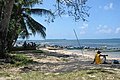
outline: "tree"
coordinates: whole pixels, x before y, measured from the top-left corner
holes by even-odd
[[[28,38],[29,36],[30,35],[31,35],[28,30],[28,29],[31,30],[33,35],[35,35],[37,33],[41,34],[41,35],[44,39],[46,35],[45,31],[47,29],[41,24],[34,20],[31,16],[31,14],[35,14],[43,16],[41,15],[52,15],[50,16],[54,17],[53,13],[51,11],[44,9],[36,8],[38,9],[34,8],[34,10],[32,7],[28,7],[30,6],[30,2],[32,6],[34,3],[31,3],[31,1],[25,1],[24,3],[24,0],[21,4],[19,1],[15,3],[18,3],[14,5],[13,10],[13,14],[12,14],[10,23],[9,28],[7,39],[8,43],[7,47],[8,45],[8,50],[10,50],[14,45],[14,44],[16,41],[19,35],[23,38],[26,38],[24,37]]]
[[[15,0],[3,0],[1,1],[0,2],[0,11],[1,9],[0,16],[0,47],[0,52],[2,56],[3,52],[4,54],[7,48],[8,50],[7,46],[9,42],[7,43],[8,40],[11,41],[10,44],[14,42],[13,41],[17,40],[18,36],[18,35],[22,35],[24,38],[25,36],[28,37],[30,35],[27,29],[27,25],[32,32],[35,35],[36,32],[41,33],[44,38],[46,36],[44,30],[45,32],[45,27],[39,23],[37,22],[30,16],[32,13],[37,14],[45,14],[49,15],[49,13],[51,14],[49,10],[41,9],[30,9],[36,4],[41,4],[43,3],[41,2],[45,0]],[[76,21],[82,19],[84,21],[86,20],[85,17],[90,15],[87,12],[89,8],[84,4],[88,1],[86,0],[55,0],[56,2],[54,6],[56,7],[56,10],[54,11],[54,15],[58,15],[60,16],[64,14],[69,14],[69,16],[74,16],[74,17]],[[12,17],[11,15],[12,12]],[[14,8],[13,6],[14,4]],[[11,16],[11,20],[10,18]],[[9,23],[10,21],[10,25]],[[9,28],[9,32],[8,30]],[[13,32],[14,30],[14,34]],[[48,21],[49,23],[49,20]]]
[[[86,5],[87,0],[56,0],[57,4],[55,4],[56,9],[55,14],[57,14],[61,16],[62,15],[64,15],[68,14],[69,16],[73,16],[76,22],[77,21],[78,21],[82,19],[83,21],[87,21],[87,19],[85,18],[89,17],[89,13],[88,12],[90,8],[90,7]]]
[[[3,0],[5,1],[2,0],[1,2],[3,6],[1,6],[2,11],[0,12],[1,14],[0,18],[1,16],[0,21],[0,57],[4,57],[6,55],[4,54],[6,51],[6,47],[7,41],[6,40],[8,29],[10,19],[11,15],[14,2],[14,0]]]

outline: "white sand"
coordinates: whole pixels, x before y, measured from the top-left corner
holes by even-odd
[[[68,50],[64,49],[58,50],[50,50],[46,48],[40,48],[40,50],[49,51],[50,52],[54,52],[62,54],[71,55],[84,56],[84,57],[94,59],[96,52],[97,51],[91,51],[83,50],[85,51],[77,50]],[[107,59],[110,60],[120,60],[120,58],[111,58],[108,54]],[[104,55],[105,55],[105,53],[101,53]]]
[[[95,51],[85,51],[84,49],[83,53],[83,55],[81,51],[77,50],[78,51],[72,50],[65,50],[67,49],[59,50],[50,50],[46,48],[40,48],[40,50],[46,51],[50,54],[56,54],[56,56],[52,55],[54,56],[49,56],[45,58],[40,59],[39,61],[37,60],[39,62],[45,64],[40,66],[40,67],[44,67],[40,69],[43,71],[45,71],[45,70],[53,72],[63,72],[77,70],[85,69],[90,68],[88,69],[99,68],[106,68],[104,69],[113,68],[118,69],[120,68],[120,64],[113,64],[111,60],[109,60],[108,56],[107,58],[107,62],[110,64],[101,64],[97,65],[95,64],[91,64],[93,61],[94,57],[96,53]],[[71,55],[69,56],[71,57],[55,57],[59,54]]]

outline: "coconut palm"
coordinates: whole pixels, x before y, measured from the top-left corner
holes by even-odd
[[[37,4],[37,0],[35,0],[35,3],[34,0],[32,4],[32,2],[28,0],[29,1],[26,1],[21,3],[17,2],[18,3],[14,5],[13,9],[13,13],[11,17],[11,24],[9,28],[8,37],[7,41],[9,41],[8,44],[8,49],[12,47],[10,46],[13,46],[16,41],[18,37],[19,36],[23,38],[29,38],[29,37],[31,34],[36,35],[34,34],[38,33],[44,38],[46,37],[46,33],[45,32],[46,28],[41,24],[34,20],[31,16],[31,14],[40,15],[42,16],[45,15],[49,16],[54,17],[53,13],[49,10],[36,8],[33,9],[32,7],[36,2]],[[29,31],[30,29],[32,33],[30,34]]]
[[[35,36],[36,32],[41,34],[41,35],[44,39],[46,35],[45,32],[46,28],[41,24],[34,20],[31,16],[31,14],[39,15],[43,16],[41,15],[51,15],[53,17],[54,16],[52,12],[50,10],[34,8],[34,9],[31,7],[29,6],[32,6],[37,3],[38,3],[38,0],[27,0],[29,1],[25,1],[21,4],[17,4],[14,9],[13,11],[17,12],[16,11],[18,12],[14,14],[18,17],[15,19],[19,19],[19,21],[17,20],[21,25],[22,29],[23,29],[22,33],[25,34],[25,31],[27,35],[28,34],[27,30],[28,32],[27,28],[29,28]],[[16,7],[20,6],[19,7],[19,8]],[[40,1],[39,3],[41,3]]]
[[[46,28],[41,24],[34,20],[31,16],[31,14],[46,15],[44,14],[49,15],[51,15],[53,18],[53,13],[52,15],[51,11],[44,9],[33,9],[33,6],[36,4],[41,4],[43,0],[4,0],[0,0],[0,10],[3,9],[3,13],[2,13],[6,19],[5,21],[1,20],[1,11],[0,14],[0,25],[2,24],[2,26],[0,26],[0,51],[3,49],[6,49],[7,45],[6,47],[6,41],[11,41],[11,43],[15,42],[17,39],[19,34],[20,35],[24,38],[27,37],[29,37],[30,34],[28,30],[29,28],[32,32],[32,34],[40,33],[44,39],[46,35],[45,32]],[[84,5],[87,0],[56,0],[57,2],[58,7],[57,11],[59,15],[60,14],[64,13],[65,10],[63,9],[66,4],[71,11],[68,11],[68,14],[74,16],[76,20],[82,18],[84,21],[84,14],[87,15],[89,14],[83,12],[85,11],[84,7],[85,7]],[[9,4],[5,5],[5,9],[1,8],[1,1],[3,2],[6,1],[13,2],[11,3],[7,3]],[[5,12],[6,10],[8,14],[9,12],[10,14],[8,15],[4,14]],[[12,7],[12,6],[14,2],[15,1],[15,3],[13,9],[12,11]],[[8,30],[9,20],[10,21],[9,32]],[[6,31],[5,34],[4,34],[4,30]],[[3,48],[1,45],[1,44],[3,44]],[[12,16],[11,16],[11,12],[12,12]],[[6,36],[8,37],[6,40]],[[65,1],[65,5],[64,3]],[[11,18],[10,20],[10,16]],[[13,24],[14,22],[14,26]],[[2,35],[3,33],[4,35]],[[7,33],[9,34],[6,34]],[[8,43],[9,45],[9,42]]]

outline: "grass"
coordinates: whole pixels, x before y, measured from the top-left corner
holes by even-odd
[[[0,77],[10,77],[10,74],[6,72],[1,71],[0,73]]]
[[[4,62],[0,62],[0,63],[4,65],[3,67],[5,68],[16,67],[25,65],[30,64],[34,63],[33,62],[33,60],[28,57],[24,54],[20,53],[22,54],[12,53],[10,56],[10,53],[7,59],[6,58]]]
[[[39,67],[40,69],[37,70],[30,69],[28,72],[25,72],[24,70],[20,72],[20,71],[11,70],[5,67],[3,68],[2,69],[0,64],[0,79],[2,78],[6,78],[3,80],[7,80],[5,79],[10,80],[120,80],[120,71],[119,69],[113,70],[115,69],[108,69],[100,68],[94,69],[96,68],[92,69],[80,69],[79,71],[77,70],[70,72],[52,73],[48,72],[43,72],[45,71],[41,72],[40,70],[42,68],[40,67]],[[11,64],[5,64],[5,66],[8,66],[12,68],[10,69],[14,68],[11,66],[16,66],[14,67],[19,68],[19,66],[23,66],[23,67],[27,66],[25,67],[28,68],[30,67],[26,65],[28,64],[32,64],[34,66],[32,67],[33,69],[35,65],[31,63],[33,63],[33,60],[29,58],[26,54],[17,54],[15,53],[11,55]],[[32,53],[40,53],[41,56],[41,53],[44,54],[43,52],[39,50],[34,50],[36,51],[32,51]],[[68,61],[67,58],[62,58],[62,60],[66,62]],[[10,79],[7,79],[8,78]]]
[[[23,80],[120,80],[120,74],[114,73],[112,73],[112,71],[101,69],[103,70],[99,69],[94,69],[92,70],[85,70],[77,71],[66,73],[42,73],[37,71],[33,71],[28,73],[23,73],[19,75],[21,76]]]
[[[19,78],[17,80],[116,80],[120,80],[120,72],[118,71],[103,69],[90,69],[88,70],[83,70],[70,72],[58,73],[45,73],[37,71],[32,71],[25,73],[26,72],[20,73],[18,73],[14,74],[6,71],[4,72],[5,71],[0,71],[0,78],[2,77],[6,78],[9,77],[7,78],[12,77],[8,80],[14,80],[14,79],[16,80],[15,78],[15,77]]]
[[[33,60],[27,57],[23,54],[17,54],[13,56],[12,57],[12,62],[15,66],[19,66],[26,65],[30,63],[33,63]]]
[[[58,73],[45,73],[37,71],[32,71],[25,73],[26,72],[13,74],[15,72],[11,73],[6,71],[0,71],[0,79],[1,77],[8,78],[9,78],[9,80],[120,80],[120,72],[115,70],[101,69],[91,69],[87,70],[83,70],[70,72]],[[16,78],[17,76],[17,79]]]
[[[32,50],[32,53],[44,53],[44,51],[40,50]]]

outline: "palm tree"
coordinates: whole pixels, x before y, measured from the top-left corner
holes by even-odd
[[[50,10],[42,9],[36,8],[38,9],[34,8],[34,9],[31,7],[29,6],[33,6],[36,2],[38,0],[35,0],[35,2],[31,3],[31,1],[26,1],[20,4],[18,4],[20,2],[16,2],[18,3],[14,5],[13,10],[14,13],[13,13],[11,17],[11,21],[12,25],[11,23],[8,34],[8,38],[7,41],[9,41],[8,44],[8,49],[12,48],[10,47],[13,46],[16,41],[19,35],[20,36],[23,38],[29,38],[29,35],[31,35],[28,30],[28,29],[31,30],[31,31],[34,36],[37,32],[38,33],[44,38],[46,37],[46,33],[45,32],[46,28],[41,24],[34,20],[31,16],[31,14],[42,15],[40,16],[45,15],[46,15],[50,16],[54,18],[54,16],[52,12]]]
[[[35,14],[42,15],[46,14],[47,15],[51,15],[52,17],[54,16],[51,12],[51,11],[44,9],[33,9],[32,7],[36,4],[42,4],[40,3],[44,0],[0,0],[0,11],[1,9],[3,10],[4,11],[0,12],[0,53],[4,53],[5,49],[7,48],[6,44],[8,43],[9,46],[9,42],[7,42],[8,40],[12,43],[16,41],[18,37],[18,35],[21,35],[23,38],[28,37],[29,37],[30,33],[29,34],[28,27],[32,32],[32,34],[40,33],[44,39],[46,35],[45,32],[46,28],[41,24],[34,20],[31,16],[31,14]],[[81,17],[84,21],[84,15],[90,16],[85,12],[83,11],[87,10],[83,8],[85,7],[84,5],[87,0],[74,0],[76,1],[72,0],[56,0],[58,4],[56,5],[58,5],[58,9],[57,9],[58,14],[60,14],[64,13],[64,8],[62,11],[62,6],[64,7],[66,5],[72,10],[67,12],[69,13],[67,14],[74,16],[76,20],[80,19]],[[8,2],[8,4],[3,6],[2,6],[3,8],[1,8],[1,1],[4,2]],[[9,25],[9,21],[11,22],[10,27]],[[14,4],[14,6],[12,9],[13,4]],[[4,14],[4,13],[8,13],[9,14]],[[9,27],[9,32],[8,29],[8,25]],[[4,9],[3,9],[4,7],[6,8]],[[4,19],[1,18],[4,17]],[[11,15],[12,12],[12,17]],[[64,3],[65,1],[65,5]],[[10,18],[11,16],[11,20]],[[13,24],[14,22],[14,26]],[[15,5],[14,3],[15,2]]]

